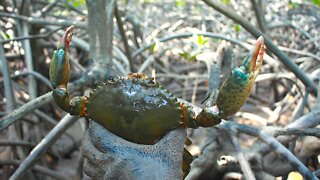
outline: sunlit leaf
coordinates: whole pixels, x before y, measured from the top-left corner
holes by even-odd
[[[158,41],[156,41],[150,48],[152,53],[157,52],[159,50],[160,46],[160,42]]]
[[[312,3],[317,6],[320,6],[320,0],[312,0]]]
[[[227,5],[228,4],[230,4],[231,0],[221,0],[223,3]]]
[[[184,58],[187,59],[189,56],[188,52],[184,52],[186,51],[182,52],[179,52],[179,55]]]
[[[55,10],[53,13],[54,16],[59,16],[61,13],[61,11],[59,10]]]
[[[3,39],[10,39],[10,38],[9,34],[5,33],[4,32],[0,30],[0,35],[1,35]]]
[[[193,43],[194,43],[199,46],[202,47],[207,43],[209,42],[209,39],[203,36],[195,34],[196,35],[193,35],[192,39]]]
[[[238,32],[241,30],[241,26],[238,24],[236,24],[235,27],[235,31]]]
[[[86,4],[85,0],[67,0],[67,3],[73,6],[73,7],[77,7],[76,8],[80,6],[85,6]]]
[[[189,61],[193,61],[197,59],[197,57],[196,59],[197,55],[199,55],[199,51],[192,51],[190,52],[184,51],[180,52],[179,53],[180,57],[181,57]]]
[[[186,4],[185,0],[176,0],[176,6],[179,7],[184,7]]]

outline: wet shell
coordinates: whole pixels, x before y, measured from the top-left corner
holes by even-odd
[[[182,111],[176,98],[170,92],[151,80],[145,79],[131,78],[133,79],[123,79],[113,80],[98,86],[90,96],[87,105],[87,117],[97,122],[113,133],[129,141],[141,144],[153,144],[169,131],[178,127],[182,124]]]

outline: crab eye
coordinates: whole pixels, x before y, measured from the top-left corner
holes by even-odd
[[[152,86],[156,84],[156,80],[155,82],[154,78],[148,78],[146,81],[147,85]]]
[[[111,75],[108,79],[108,82],[111,83],[115,83],[116,82],[116,78],[115,77]]]

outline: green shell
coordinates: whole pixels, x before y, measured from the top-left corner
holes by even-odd
[[[158,83],[154,83],[149,80],[135,79],[120,79],[118,80],[109,82],[97,87],[88,99],[87,108],[87,117],[97,122],[113,133],[131,142],[142,144],[153,144],[164,135],[171,130],[176,128],[182,124],[182,111],[176,98],[167,90],[161,87]]]

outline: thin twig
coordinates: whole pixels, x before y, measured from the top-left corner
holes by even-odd
[[[52,101],[53,100],[52,93],[53,92],[50,92],[40,96],[33,100],[20,107],[9,114],[5,116],[0,119],[0,132],[13,123],[21,118],[27,114],[40,107]]]
[[[60,0],[55,0],[55,1],[50,3],[41,9],[41,16],[45,16],[46,13],[50,11],[57,5]]]
[[[81,22],[74,20],[75,21],[69,20],[62,20],[48,19],[44,19],[37,17],[37,18],[25,16],[10,13],[6,13],[0,12],[0,16],[5,17],[10,17],[16,19],[22,20],[27,22],[31,24],[40,25],[48,25],[65,26],[69,26],[74,25],[74,26],[79,28],[86,29],[87,27],[87,23],[85,22]]]
[[[275,131],[274,134],[275,132],[274,136],[285,135],[290,135],[307,136],[314,136],[320,138],[320,129],[318,128],[310,128],[304,129],[306,128],[301,129],[293,128],[288,128],[284,129],[280,129]]]
[[[13,180],[20,179],[23,175],[25,173],[31,168],[34,166],[34,165],[42,156],[53,143],[69,128],[72,124],[76,122],[75,117],[71,116],[68,114],[62,119],[60,121],[43,139],[30,153],[27,157],[20,165],[10,178],[10,180]]]
[[[11,80],[9,72],[9,68],[7,62],[7,61],[4,55],[4,50],[2,45],[0,48],[0,57],[1,69],[3,76],[4,80],[4,84],[5,96],[7,100],[6,106],[7,104],[6,110],[7,112],[11,112],[15,109],[16,103],[16,101],[14,97],[14,94],[11,82]],[[10,127],[9,128],[8,134],[8,138],[10,141],[17,140],[21,140],[20,139],[17,133],[16,127],[12,126]],[[24,158],[25,156],[24,151],[19,147],[18,147],[16,152],[17,152],[20,158]],[[6,148],[5,153],[8,155],[12,153],[12,151],[11,147],[7,147],[9,148]],[[0,122],[1,123],[2,123],[1,121]]]
[[[117,3],[116,3],[114,12],[115,14],[116,19],[117,23],[120,33],[124,46],[126,54],[129,59],[130,63],[130,71],[133,71],[133,68],[132,63],[133,63],[131,59],[131,53],[130,46],[129,46],[127,37],[125,31],[123,27],[123,22],[122,22],[120,14],[118,8]]]
[[[309,33],[302,28],[292,22],[288,20],[284,20],[281,22],[275,23],[268,26],[269,31],[270,30],[274,28],[277,28],[282,26],[286,26],[294,28],[297,30],[313,42],[315,46],[319,49],[319,45],[316,40],[316,39],[312,37]]]
[[[27,75],[31,75],[35,77],[36,78],[41,81],[51,89],[52,88],[51,85],[50,81],[44,76],[41,74],[35,71],[15,71],[14,74],[10,75],[10,79],[11,77],[12,79],[17,77]],[[0,83],[4,82],[3,81],[1,78]]]
[[[262,32],[266,32],[265,20],[264,16],[264,12],[261,8],[260,4],[261,4],[261,2],[259,3],[256,2],[257,0],[251,0],[250,0],[255,13],[256,17],[259,27],[260,28]],[[260,1],[262,0],[258,0],[258,1]]]
[[[319,94],[316,100],[316,104],[313,109],[313,111],[319,111],[320,113],[320,96]],[[319,80],[318,87],[318,93],[320,94],[320,86],[320,82]]]
[[[314,111],[312,111],[308,113],[296,120],[292,123],[286,126],[285,128],[292,129],[300,129],[311,128],[316,126],[319,125],[320,121],[320,111],[312,110]],[[266,145],[261,145],[256,151],[262,154],[264,154],[270,151],[270,147]],[[283,144],[285,144],[289,143],[292,139],[291,137],[287,137],[281,136],[276,139]],[[274,130],[273,132],[275,132]]]
[[[168,73],[164,74],[162,73],[158,73],[157,75],[158,79],[160,77],[170,78],[181,79],[188,79],[192,78],[197,79],[208,79],[208,74],[194,74],[184,75],[180,74]]]
[[[299,50],[285,47],[279,46],[279,48],[280,50],[293,53],[306,56],[310,57],[318,61],[320,61],[320,57],[312,53]]]
[[[20,146],[30,148],[32,148],[36,146],[36,144],[31,144],[30,142],[18,141],[0,141],[0,146]]]
[[[0,46],[0,55],[1,71],[3,76],[4,86],[6,100],[7,104],[6,102],[7,108],[6,106],[7,112],[10,112],[14,110],[15,108],[15,99],[13,93],[13,92],[10,75],[9,73],[9,69],[6,58],[5,59],[4,53],[5,55],[4,51],[3,46]],[[1,41],[1,36],[0,39]]]
[[[47,116],[49,115],[37,109],[34,111],[34,113],[45,121],[53,125],[56,125],[57,123],[58,122],[54,120],[56,119],[54,119],[49,116]]]
[[[32,169],[40,173],[47,175],[51,177],[59,180],[66,179],[70,179],[70,177],[65,174],[59,173],[61,172],[54,171],[43,166],[37,165],[35,165]],[[0,160],[0,165],[9,165],[18,166],[22,163],[20,161],[16,160]]]
[[[238,158],[238,161],[243,172],[246,178],[246,179],[250,180],[254,180],[256,179],[248,161],[246,159],[241,149],[241,147],[239,143],[237,138],[236,137],[236,129],[229,129],[232,127],[228,126],[219,126],[226,129],[225,130],[227,133],[230,139],[231,143],[235,150]]]
[[[31,39],[46,38],[54,33],[60,29],[61,29],[60,27],[56,29],[49,32],[45,34],[30,35],[26,36],[22,36],[10,39],[0,40],[0,43],[6,43],[12,41],[20,41],[29,39],[29,40]]]
[[[315,171],[314,170],[313,174],[318,177],[320,178],[320,169],[319,169]]]
[[[148,57],[143,63],[138,70],[137,73],[142,73],[146,68],[152,64],[155,60],[153,55],[152,55]]]
[[[30,41],[29,39],[25,39],[25,41],[23,41],[24,49],[25,53],[24,57],[27,69],[27,70],[31,72],[34,69],[33,64],[32,53]],[[28,75],[28,92],[31,100],[37,97],[37,83],[32,75]],[[22,22],[22,36],[27,37],[29,36],[29,24],[26,22]]]

